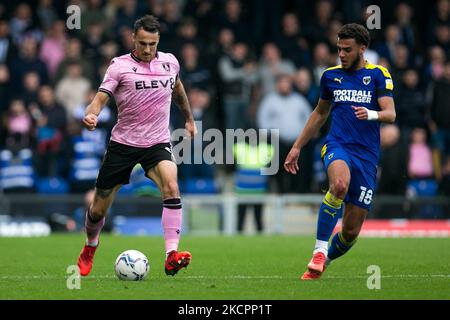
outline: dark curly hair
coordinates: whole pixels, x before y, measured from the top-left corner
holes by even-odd
[[[370,41],[370,35],[367,29],[363,26],[359,24],[355,23],[349,23],[351,24],[346,24],[342,27],[338,33],[338,38],[341,39],[355,39],[356,43],[364,45],[368,48]]]
[[[134,25],[134,33],[137,33],[138,30],[142,28],[146,31],[148,32],[155,33],[160,33],[160,24],[158,20],[155,16],[151,15],[146,15],[136,20],[136,21]]]

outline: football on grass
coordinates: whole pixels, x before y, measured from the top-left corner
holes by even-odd
[[[115,264],[115,272],[117,276],[120,280],[137,281],[144,280],[147,276],[149,272],[150,267],[149,262],[147,258],[142,252],[135,250],[127,250],[120,254],[117,258]]]

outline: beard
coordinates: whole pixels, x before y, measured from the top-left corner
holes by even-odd
[[[360,63],[361,62],[361,58],[359,55],[355,60],[347,69],[350,70],[356,70],[356,69]]]

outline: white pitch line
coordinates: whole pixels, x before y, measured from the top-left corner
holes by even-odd
[[[450,278],[450,275],[438,274],[424,275],[404,274],[406,275],[399,274],[401,275],[385,275],[381,274],[380,277],[383,278]],[[363,279],[367,279],[369,275],[365,276],[350,276],[352,277],[344,276],[327,276],[325,274],[323,278],[338,279],[359,279],[359,278]]]
[[[187,276],[182,278],[199,279],[291,279],[294,277],[272,276],[252,276],[237,275],[233,276]],[[450,275],[441,274],[421,275],[407,274],[403,275],[381,275],[381,278],[450,278]],[[327,276],[325,273],[324,278],[339,279],[350,279],[363,278],[365,279],[369,276]]]
[[[202,275],[198,276],[184,276],[181,278],[190,279],[202,279],[206,280],[213,279],[222,279],[226,280],[233,279],[246,279],[250,280],[267,279],[295,279],[296,276],[289,277],[272,275],[266,276],[253,276],[241,275],[219,276],[207,276]],[[0,276],[0,279],[7,280],[15,280],[13,279],[22,280],[30,279],[45,280],[55,280],[66,279],[66,277],[56,276],[35,275],[21,276],[9,275],[7,276]],[[450,278],[450,275],[442,274],[401,274],[397,275],[381,275],[381,278]],[[368,276],[360,275],[362,276],[329,276],[325,274],[322,279],[367,279]],[[117,277],[114,275],[94,275],[90,276],[84,279],[111,279]]]

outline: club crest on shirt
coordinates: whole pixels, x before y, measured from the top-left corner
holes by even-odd
[[[165,71],[170,72],[170,64],[168,63],[163,63],[162,65]]]
[[[366,76],[364,77],[363,78],[363,82],[366,86],[367,85],[371,82],[371,76]]]

